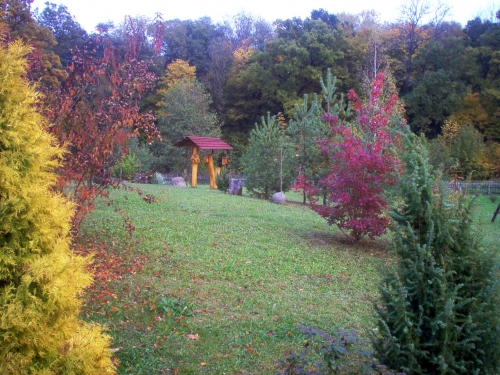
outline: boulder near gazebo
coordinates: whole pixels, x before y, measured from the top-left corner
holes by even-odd
[[[200,161],[199,150],[212,150],[212,153],[205,156],[205,163],[207,163],[210,180],[210,189],[216,189],[217,187],[215,183],[215,172],[213,160],[213,156],[214,150],[230,150],[234,149],[219,138],[191,136],[188,136],[183,139],[175,143],[174,146],[192,148],[192,153],[191,157],[192,167],[191,186],[195,188],[197,185],[197,177],[198,165]]]

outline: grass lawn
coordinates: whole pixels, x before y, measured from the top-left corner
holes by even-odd
[[[302,338],[295,326],[299,324],[327,330],[335,328],[357,329],[364,338],[373,327],[372,307],[377,297],[376,285],[380,271],[390,260],[386,252],[389,239],[363,240],[355,245],[346,242],[339,231],[329,227],[317,214],[301,204],[289,203],[282,206],[244,196],[230,196],[202,185],[195,189],[156,185],[130,185],[143,190],[143,195],[122,190],[112,190],[109,199],[100,202],[81,230],[80,242],[95,253],[96,282],[87,294],[82,317],[108,326],[119,363],[118,374],[276,374],[276,363],[290,350],[300,350]],[[498,203],[493,203],[485,196],[478,200],[476,221],[483,228],[485,245],[498,247],[500,218],[493,225],[489,222]],[[145,194],[153,195],[155,203],[144,202]],[[300,194],[291,199],[301,200]]]

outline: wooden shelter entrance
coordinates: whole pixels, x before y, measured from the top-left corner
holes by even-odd
[[[204,160],[207,165],[210,178],[210,189],[216,189],[217,187],[215,183],[215,171],[213,161],[213,156],[214,150],[230,150],[234,149],[219,138],[188,136],[174,144],[174,146],[192,148],[192,153],[191,157],[192,167],[191,186],[195,188],[197,185],[197,177],[198,165],[200,161],[199,150],[212,150],[211,154],[206,155]]]

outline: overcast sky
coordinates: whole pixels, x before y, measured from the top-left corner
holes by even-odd
[[[400,7],[406,0],[316,0],[312,1],[296,0],[50,0],[53,3],[66,5],[69,11],[87,31],[92,31],[98,23],[112,20],[116,25],[121,23],[126,15],[136,16],[140,15],[153,18],[157,12],[161,13],[164,20],[168,20],[178,18],[183,20],[190,19],[194,20],[207,15],[215,22],[222,21],[242,11],[271,22],[277,19],[286,19],[296,17],[304,18],[310,15],[311,10],[322,8],[331,13],[338,13],[343,12],[356,14],[364,10],[374,9],[379,14],[382,21],[392,21],[397,18]],[[447,3],[453,8],[449,19],[459,22],[463,25],[468,21],[479,15],[491,15],[494,9],[500,9],[500,0],[448,0]],[[46,0],[35,0],[31,8],[44,9]],[[432,3],[439,0],[427,0]]]

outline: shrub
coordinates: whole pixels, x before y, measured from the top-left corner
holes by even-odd
[[[138,171],[139,171],[140,165],[134,153],[133,155],[130,153],[120,159],[119,163],[112,168],[112,172],[113,176],[122,179],[128,180],[132,180]]]
[[[222,191],[223,192],[227,192],[229,188],[230,178],[229,172],[227,167],[222,167],[221,169],[221,173],[216,176],[215,182],[217,186],[218,190]]]
[[[375,307],[378,318],[378,335],[373,338],[374,349],[379,360],[393,368],[413,374],[500,374],[500,294],[498,288],[498,261],[494,249],[483,249],[473,228],[471,213],[472,207],[467,196],[452,194],[438,178],[429,162],[426,141],[407,130],[403,138],[405,146],[403,156],[405,171],[398,190],[399,205],[390,214],[392,218],[393,249],[397,259],[397,265],[385,272],[380,288],[381,302]]]
[[[55,146],[55,139],[44,130],[47,126],[45,119],[35,111],[37,93],[24,81],[27,48],[16,42],[7,48],[0,46],[0,374],[110,374],[114,372],[110,359],[109,339],[98,326],[86,323],[78,319],[82,290],[92,282],[91,276],[85,269],[88,259],[76,256],[69,250],[70,240],[69,232],[73,208],[67,200],[53,192],[56,180],[55,169],[65,151]]]
[[[342,329],[336,329],[329,333],[316,329],[310,327],[298,326],[299,330],[303,333],[306,339],[304,341],[304,351],[299,353],[292,352],[285,356],[285,361],[277,363],[282,370],[277,374],[284,375],[306,374],[310,375],[333,374],[385,374],[389,375],[393,373],[388,370],[386,366],[377,364],[373,361],[371,352],[361,349],[364,344],[355,330],[346,331]]]
[[[154,182],[157,184],[161,184],[165,185],[169,183],[167,179],[160,173],[156,172],[154,178]]]

